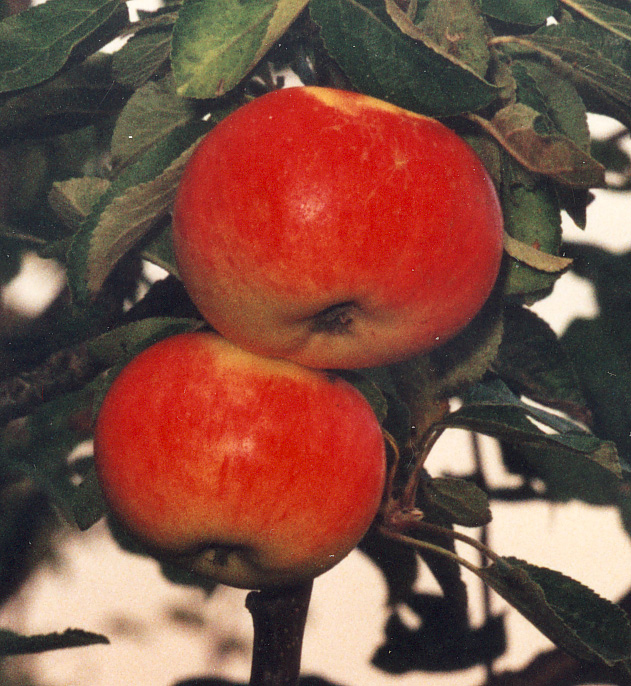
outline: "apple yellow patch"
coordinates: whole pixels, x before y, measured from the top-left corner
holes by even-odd
[[[338,89],[317,87],[308,86],[301,89],[306,93],[329,106],[342,111],[347,114],[354,116],[358,116],[363,113],[366,109],[384,111],[394,114],[407,116],[414,119],[426,119],[423,115],[407,110],[393,104],[372,97],[357,93],[354,97],[349,97],[349,93]]]

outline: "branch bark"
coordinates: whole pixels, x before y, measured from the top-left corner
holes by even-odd
[[[29,413],[43,403],[65,393],[80,389],[103,369],[88,353],[87,346],[81,344],[73,348],[61,350],[53,354],[40,365],[0,382],[0,425]]]
[[[299,679],[303,637],[312,589],[312,580],[302,585],[285,588],[260,590],[251,592],[246,599],[246,606],[252,615],[254,628],[254,639],[250,686],[297,686]]]
[[[11,376],[0,380],[0,426],[12,420],[29,414],[40,405],[65,393],[81,389],[107,367],[91,357],[87,343],[81,343],[74,346],[60,349],[53,352],[44,359]],[[169,277],[155,283],[144,297],[127,312],[112,320],[108,319],[95,335],[119,326],[148,317],[161,316],[181,316],[200,317],[186,294],[181,283],[173,277]],[[53,325],[55,312],[43,316],[48,320],[48,325]],[[37,346],[38,338],[31,340],[31,346]]]

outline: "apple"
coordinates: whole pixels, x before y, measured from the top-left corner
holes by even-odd
[[[95,432],[95,461],[100,484],[115,517],[157,556],[184,565],[216,581],[242,588],[284,586],[310,579],[334,566],[355,547],[370,526],[380,506],[385,476],[385,449],[381,428],[367,400],[348,382],[330,374],[285,361],[265,358],[247,352],[210,331],[176,335],[153,345],[132,360],[114,380],[99,411]]]
[[[194,303],[213,328],[238,345],[262,355],[285,358],[316,368],[360,368],[393,363],[433,349],[464,328],[480,310],[496,282],[503,249],[503,216],[492,181],[472,148],[451,130],[435,120],[361,94],[320,87],[296,87],[274,91],[247,103],[219,123],[201,142],[184,171],[173,208],[174,247],[179,274]]]

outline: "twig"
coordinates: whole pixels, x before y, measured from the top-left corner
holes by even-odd
[[[82,344],[73,348],[57,351],[36,367],[0,382],[0,425],[27,414],[40,405],[64,393],[80,389],[88,382],[95,378],[102,368],[89,353],[86,345]]]
[[[303,636],[312,589],[312,580],[304,584],[293,587],[253,591],[246,597],[246,606],[253,618],[254,636],[250,686],[297,686],[299,679]]]
[[[416,496],[419,484],[424,471],[424,465],[432,449],[444,431],[444,428],[432,428],[422,442],[422,448],[416,456],[416,460],[414,469],[407,482],[401,498],[401,506],[405,509],[413,509],[416,502]]]
[[[484,469],[479,435],[475,432],[471,432],[471,444],[475,467],[475,479],[478,486],[484,491],[488,493],[488,485]],[[487,583],[481,582],[482,598],[482,602],[485,622],[490,621],[492,617],[490,588]],[[489,532],[488,525],[484,525],[481,529],[480,536],[480,541],[485,547],[489,548]],[[491,680],[493,673],[493,660],[488,660],[485,665],[487,676],[487,680]],[[483,550],[479,551],[480,557],[480,564],[483,568],[488,562],[488,554]]]
[[[501,556],[496,553],[490,548],[483,543],[463,533],[421,520],[415,523],[415,528],[424,529],[429,532],[439,534],[466,543],[480,552],[486,557],[495,562],[501,560]]]
[[[47,358],[28,368],[0,381],[0,425],[17,418],[27,415],[40,405],[68,392],[79,390],[97,377],[107,367],[90,354],[88,344],[82,343],[74,346],[54,351]],[[133,307],[115,321],[107,321],[93,334],[95,335],[116,327],[145,318],[157,316],[164,316],[197,317],[197,312],[186,295],[180,282],[171,276],[152,285],[148,293]],[[55,313],[51,311],[51,320]]]
[[[479,575],[480,569],[469,561],[450,551],[442,547],[423,540],[394,531],[385,526],[380,526],[379,531],[382,535],[405,545],[411,546],[415,548],[428,550],[448,558],[456,562],[475,574]],[[441,529],[441,527],[436,528]]]
[[[386,444],[391,450],[393,457],[389,466],[386,478],[386,482],[384,488],[384,502],[388,503],[392,502],[394,495],[394,487],[395,479],[400,463],[400,453],[398,445],[395,439],[389,432],[382,428],[382,433]]]
[[[49,242],[45,239],[40,237],[20,232],[3,222],[0,222],[0,237],[6,240],[13,240],[19,243],[36,248],[42,248],[48,246]]]

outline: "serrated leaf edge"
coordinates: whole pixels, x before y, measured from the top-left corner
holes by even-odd
[[[147,232],[166,213],[174,200],[177,189],[177,181],[184,167],[201,139],[201,137],[191,145],[159,175],[150,181],[131,187],[112,200],[102,212],[94,229],[93,234],[103,229],[111,218],[116,219],[119,209],[131,205],[132,209],[126,216],[141,218],[147,214],[147,209],[152,208],[148,218],[131,224],[133,229],[121,232],[114,241],[109,243],[107,253],[108,258],[104,259],[103,249],[94,249],[92,242],[88,250],[86,268],[86,280],[88,292],[93,295],[100,289],[113,267]],[[166,182],[166,188],[156,194],[151,194],[147,197],[147,191],[163,186]]]

